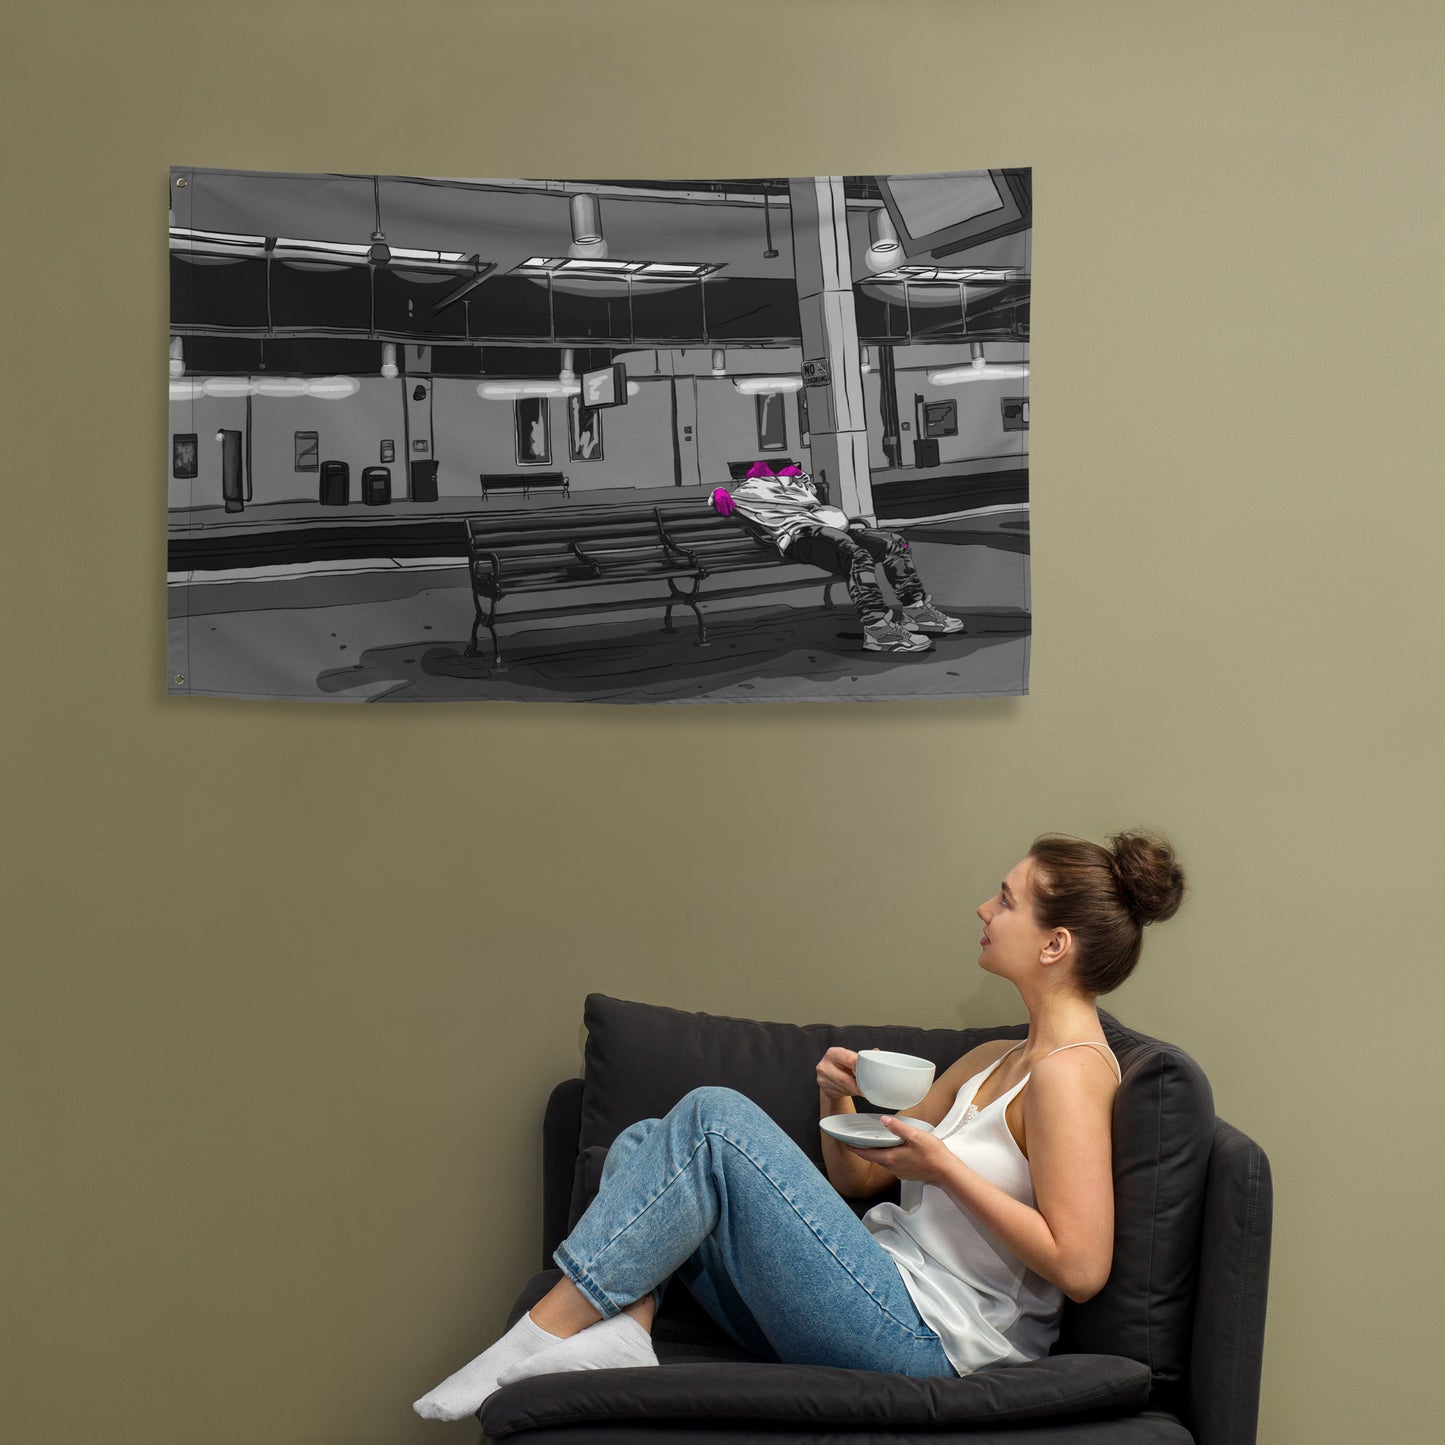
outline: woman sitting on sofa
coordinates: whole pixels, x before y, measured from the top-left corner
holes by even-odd
[[[1030,1020],[1024,1041],[986,1041],[944,1071],[918,1106],[882,1118],[899,1145],[861,1150],[824,1136],[825,1181],[807,1155],[757,1106],[737,1091],[708,1087],[689,1092],[663,1119],[643,1120],[622,1133],[607,1154],[600,1191],[553,1257],[565,1277],[497,1342],[413,1404],[424,1418],[455,1420],[474,1413],[497,1387],[528,1376],[571,1370],[658,1364],[649,1331],[664,1285],[675,1274],[737,1343],[761,1358],[944,1378],[1045,1356],[1057,1336],[1063,1300],[1087,1301],[1109,1278],[1113,1241],[1111,1109],[1120,1078],[1094,1000],[1124,982],[1139,959],[1144,925],[1173,916],[1184,896],[1184,875],[1168,842],[1130,830],[1101,845],[1057,835],[1041,836],[977,913],[985,925],[977,963],[1017,988]],[[816,1066],[822,1116],[854,1112],[856,1052],[834,1046]],[[843,1198],[873,1196],[901,1179],[900,1204],[879,1203],[860,1220]]]

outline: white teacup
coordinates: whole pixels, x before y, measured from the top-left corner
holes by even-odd
[[[931,1061],[914,1056],[874,1049],[858,1051],[855,1069],[855,1076],[864,1096],[869,1100],[885,1108],[895,1110],[911,1107],[925,1098],[934,1081],[936,1067]]]

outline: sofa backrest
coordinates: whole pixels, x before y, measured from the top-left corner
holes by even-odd
[[[1126,1028],[1101,1010],[1105,1032],[1124,1073],[1114,1106],[1115,1244],[1112,1274],[1104,1289],[1084,1305],[1066,1302],[1057,1352],[1118,1354],[1148,1364],[1155,1379],[1157,1402],[1168,1409],[1178,1398],[1187,1375],[1206,1177],[1214,1126],[1213,1094],[1201,1070],[1182,1050]],[[577,1183],[571,1208],[574,1220],[595,1192],[605,1150],[627,1126],[643,1118],[660,1117],[693,1088],[708,1085],[730,1086],[756,1102],[823,1168],[814,1067],[829,1047],[882,1048],[930,1058],[941,1072],[976,1045],[994,1038],[1024,1038],[1026,1024],[970,1030],[927,1029],[901,1025],[794,1025],[696,1013],[591,994],[585,1004],[586,1044]]]

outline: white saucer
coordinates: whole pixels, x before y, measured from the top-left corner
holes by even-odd
[[[876,1114],[840,1114],[825,1117],[820,1120],[821,1129],[835,1139],[859,1148],[895,1147],[904,1141],[888,1130],[880,1121],[881,1116]],[[923,1120],[901,1117],[900,1122],[925,1132],[933,1132],[934,1126]]]

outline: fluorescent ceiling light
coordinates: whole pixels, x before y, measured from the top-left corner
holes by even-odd
[[[797,376],[753,376],[734,379],[733,385],[738,392],[746,394],[753,394],[783,392],[790,393],[800,391],[803,385],[802,378]]]
[[[247,377],[223,377],[208,378],[204,384],[205,396],[220,398],[241,397],[253,394],[251,379]]]
[[[193,402],[202,398],[230,399],[256,395],[292,398],[304,396],[320,399],[345,399],[360,391],[360,383],[355,377],[337,376],[307,378],[275,376],[229,377],[187,378],[171,381],[169,389],[170,400],[174,402]]]
[[[1003,281],[1023,278],[1024,273],[1015,269],[1001,268],[950,268],[915,265],[907,265],[871,275],[863,280],[876,282],[895,281],[954,283],[966,281]]]
[[[567,381],[538,378],[534,379],[490,380],[481,382],[477,387],[477,395],[483,399],[509,401],[527,397],[560,397],[580,395],[581,381]],[[640,383],[629,381],[627,385],[627,395],[631,397],[641,393]]]
[[[353,395],[360,390],[360,384],[357,378],[346,376],[307,378],[306,396],[323,399],[343,399]]]
[[[981,380],[1023,379],[1029,376],[1028,364],[990,364],[982,366],[969,365],[955,368],[926,371],[928,382],[937,385],[948,385]]]
[[[545,275],[565,274],[569,277],[592,277],[613,279],[623,276],[666,278],[670,280],[700,278],[722,269],[722,263],[676,263],[608,260],[589,258],[564,258],[532,257],[514,269],[516,274],[537,277]]]
[[[268,253],[283,261],[326,261],[341,264],[368,264],[371,245],[203,231],[171,227],[169,233],[170,249],[186,254],[260,257]],[[466,260],[465,253],[411,248],[389,248],[391,261],[412,265],[460,268]]]
[[[259,252],[264,250],[266,240],[265,236],[258,236],[213,232],[172,227],[169,231],[171,249],[208,254],[239,254],[249,250]]]

